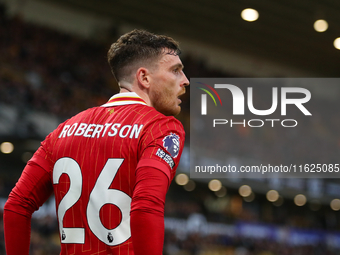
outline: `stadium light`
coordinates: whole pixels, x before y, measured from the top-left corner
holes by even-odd
[[[305,195],[301,194],[297,194],[299,195],[296,195],[294,199],[294,203],[298,206],[302,206],[306,204],[307,200]]]
[[[335,211],[339,211],[340,209],[340,200],[338,199],[333,199],[330,204],[331,209]]]
[[[340,37],[339,37],[335,39],[333,43],[334,47],[339,50],[340,50]]]
[[[222,188],[222,184],[221,181],[220,181],[216,179],[212,180],[211,180],[208,185],[209,189],[212,191],[217,191],[221,189]]]
[[[243,197],[247,197],[251,195],[252,191],[251,187],[248,185],[242,185],[239,189],[239,194]]]
[[[315,31],[319,32],[323,32],[327,30],[328,28],[328,24],[326,20],[320,19],[318,21],[317,19],[314,23],[314,27]]]
[[[177,175],[175,180],[177,184],[183,186],[187,184],[189,180],[189,178],[186,174],[182,173]]]
[[[250,22],[256,21],[259,17],[259,14],[257,10],[250,8],[246,8],[248,9],[244,9],[241,13],[241,16],[243,20]]]
[[[0,147],[0,151],[5,154],[9,154],[13,152],[14,148],[14,145],[12,143],[8,142],[4,142],[2,143],[1,143]]]
[[[279,198],[279,193],[275,190],[269,190],[266,195],[266,197],[268,201],[273,202],[277,201]]]

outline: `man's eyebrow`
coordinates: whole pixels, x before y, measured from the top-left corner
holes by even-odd
[[[179,68],[184,69],[184,65],[180,63],[174,65],[170,68],[172,69],[175,68]]]

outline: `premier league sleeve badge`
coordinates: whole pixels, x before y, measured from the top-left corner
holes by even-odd
[[[170,154],[173,158],[176,158],[178,156],[180,144],[179,139],[180,139],[179,136],[173,133],[170,133],[170,135],[167,135],[163,140],[163,146]]]

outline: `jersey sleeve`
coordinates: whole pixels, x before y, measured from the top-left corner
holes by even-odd
[[[134,190],[131,206],[131,211],[130,215],[131,219],[131,236],[135,255],[142,255],[146,254],[151,255],[158,255],[162,253],[164,238],[164,207],[168,184],[169,181],[166,175],[150,166],[148,167],[140,167],[136,172],[136,177],[137,181]]]
[[[182,124],[176,118],[163,116],[148,123],[144,128],[143,134],[139,143],[138,154],[138,162],[135,174],[136,178],[136,182],[132,198],[131,209],[131,235],[135,254],[162,254],[164,235],[164,207],[166,194],[169,186],[174,176],[179,163],[184,144],[184,130]]]
[[[141,138],[139,152],[140,150],[140,157],[137,168],[151,166],[160,170],[169,178],[169,186],[176,172],[184,146],[185,134],[182,124],[178,120],[173,117],[164,117],[163,118],[157,119],[146,125],[145,130]]]

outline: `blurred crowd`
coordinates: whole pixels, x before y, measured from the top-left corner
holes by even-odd
[[[197,234],[191,234],[182,239],[177,238],[172,232],[166,232],[165,239],[165,246],[164,255],[304,255],[308,254],[313,255],[331,255],[340,254],[334,249],[330,249],[323,245],[313,245],[291,246],[286,244],[263,239],[262,240],[236,237],[229,237],[217,235],[202,236]]]
[[[217,192],[213,192],[208,189],[206,184],[196,182],[196,188],[192,191],[185,191],[182,186],[172,184],[167,197],[167,202],[165,206],[165,216],[182,219],[188,219],[191,215],[198,214],[204,215],[205,219],[209,222],[223,223],[228,224],[235,224],[235,222],[241,222],[256,223],[260,222],[277,226],[288,227],[300,229],[317,230],[324,230],[332,232],[340,231],[340,217],[339,212],[331,209],[329,205],[318,204],[310,202],[303,206],[297,206],[292,199],[282,199],[280,203],[273,203],[268,201],[266,196],[258,193],[250,200],[242,198],[236,189],[228,188],[224,194]]]
[[[0,63],[0,102],[14,105],[20,108],[23,114],[30,110],[43,111],[65,119],[85,109],[105,103],[111,95],[118,92],[118,87],[112,75],[106,60],[106,54],[111,42],[106,43],[89,41],[39,26],[23,22],[20,17],[8,18],[5,13],[5,9],[0,7]],[[313,97],[308,104],[308,110],[313,113],[313,118],[307,117],[294,109],[289,109],[290,117],[298,121],[298,128],[273,128],[268,124],[261,128],[242,127],[230,128],[223,134],[228,143],[224,144],[222,140],[210,139],[209,134],[204,133],[202,142],[206,145],[210,144],[217,150],[221,148],[225,154],[240,157],[250,157],[262,162],[267,162],[272,164],[313,163],[317,158],[322,163],[336,162],[340,144],[339,130],[340,122],[336,115],[336,111],[329,109],[336,109],[340,106],[338,101],[333,101]],[[204,61],[184,54],[182,58],[185,68],[185,72],[188,77],[235,77],[236,75],[208,68]],[[262,99],[271,99],[271,90],[263,86],[254,88],[255,106],[260,109],[266,109],[271,102]],[[178,117],[184,125],[187,135],[187,143],[190,139],[189,94],[187,92],[182,105],[182,112]],[[277,110],[270,118],[282,119]],[[250,119],[255,117],[250,115],[245,115],[245,119]],[[225,119],[231,119],[232,115],[225,114]],[[112,42],[117,39],[113,35]]]
[[[90,41],[69,35],[43,27],[26,23],[19,17],[8,18],[4,7],[0,6],[0,49],[0,102],[18,106],[28,110],[44,111],[63,118],[67,118],[85,109],[105,103],[111,96],[119,91],[115,80],[112,75],[108,64],[106,55],[111,43],[117,40],[118,35],[112,37],[112,41],[107,43]],[[188,77],[222,77],[226,74],[218,70],[209,69],[203,60],[194,59],[188,55],[180,56],[185,66],[185,72]],[[189,90],[183,101],[182,107],[183,111],[179,118],[184,124],[189,133]]]
[[[0,18],[0,35],[2,39],[0,43],[0,54],[1,58],[0,71],[0,99],[1,103],[13,104],[28,109],[43,111],[67,118],[83,110],[106,102],[109,97],[117,90],[106,59],[106,49],[109,45],[104,46],[38,26],[23,22],[19,17],[7,18],[3,9]]]
[[[110,45],[102,42],[89,41],[39,26],[23,22],[20,17],[7,18],[5,8],[0,5],[0,103],[14,105],[23,109],[23,113],[31,110],[47,112],[65,119],[87,108],[105,103],[111,95],[119,91],[106,60],[106,53]],[[316,157],[326,163],[336,161],[339,152],[340,138],[338,133],[340,122],[334,111],[326,111],[332,107],[339,107],[338,102],[321,101],[317,99],[308,104],[308,108],[313,114],[313,118],[304,118],[296,112],[296,118],[303,133],[292,130],[273,129],[269,126],[261,129],[254,129],[247,127],[239,127],[224,133],[230,143],[225,153],[244,157],[248,155],[263,161],[279,164],[290,162],[293,158],[303,163],[312,163]],[[268,205],[264,198],[259,198],[252,202],[246,203],[235,192],[219,198],[209,191],[199,187],[192,193],[181,190],[179,186],[173,185],[168,196],[165,212],[166,217],[185,219],[196,213],[202,214],[210,222],[221,222],[233,225],[236,221],[263,222],[285,226],[291,226],[309,229],[314,228],[332,231],[340,229],[340,221],[335,212],[328,210],[313,212],[307,208],[299,209],[290,201],[279,207]],[[321,244],[312,246],[288,246],[282,243],[218,235],[202,235],[198,233],[179,236],[167,229],[165,237],[164,255],[217,255],[221,254],[240,255],[305,255],[327,255],[340,254]],[[43,218],[33,220],[32,229],[31,255],[59,254],[59,240],[57,223],[54,217],[47,216]],[[204,61],[196,59],[188,55],[183,55],[182,60],[185,66],[185,72],[188,77],[232,77],[236,75],[208,68]],[[189,93],[187,93],[182,106],[183,111],[178,118],[182,121],[188,134],[190,133],[189,102]],[[0,255],[4,253],[3,223],[1,214],[0,229]],[[216,147],[220,146],[218,141],[209,141],[209,134],[204,134],[206,144]],[[257,94],[265,97],[270,96],[267,89]],[[266,150],[266,146],[278,145]],[[291,140],[296,140],[292,146]]]
[[[210,234],[204,234],[196,232],[179,235],[176,232],[166,228],[165,233],[164,247],[163,254],[166,255],[304,255],[308,254],[313,255],[335,255],[340,254],[336,248],[328,246],[324,243],[318,243],[306,245],[294,245],[276,241],[270,239],[252,238],[247,238],[236,235]],[[58,255],[60,251],[60,243],[58,231],[58,226],[55,217],[46,216],[32,219],[31,238],[30,255]],[[2,213],[0,213],[0,255],[5,255],[3,226],[2,217]],[[20,233],[18,233],[18,240],[20,240]]]
[[[249,224],[253,223],[271,227],[292,228],[296,230],[302,230],[307,233],[315,231],[331,233],[339,233],[340,227],[340,220],[338,214],[326,206],[322,206],[317,210],[311,210],[308,205],[299,208],[293,204],[293,201],[286,200],[280,207],[266,201],[265,196],[257,195],[253,201],[247,203],[237,194],[237,190],[228,189],[227,194],[220,198],[214,192],[210,191],[202,185],[198,183],[194,191],[184,191],[182,186],[173,183],[167,196],[165,211],[166,225],[163,255],[304,255],[308,254],[315,255],[334,255],[339,254],[336,247],[328,245],[326,241],[314,242],[307,244],[294,244],[276,240],[273,236],[265,238],[257,237],[255,232],[252,237],[245,237],[235,232],[238,223]],[[45,214],[39,214],[32,218],[31,255],[57,255],[60,251],[58,225],[55,215]],[[0,217],[0,255],[5,254],[4,247],[2,214]],[[221,224],[224,233],[211,231],[207,232],[206,224]],[[179,227],[170,226],[171,221],[166,219],[180,220]]]

